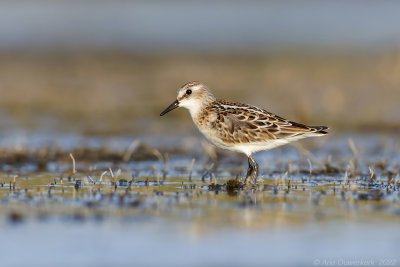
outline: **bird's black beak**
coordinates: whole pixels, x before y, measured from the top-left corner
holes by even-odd
[[[179,107],[179,101],[177,100],[175,100],[172,104],[167,107],[160,115],[161,116],[162,116],[171,111],[174,110],[174,109]]]

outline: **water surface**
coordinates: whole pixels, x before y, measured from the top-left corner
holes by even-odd
[[[400,207],[399,202],[400,143],[395,135],[346,133],[265,152],[256,156],[262,170],[257,187],[230,191],[226,186],[228,181],[242,178],[246,167],[246,159],[233,153],[213,152],[197,138],[181,136],[171,137],[88,137],[72,134],[50,134],[37,136],[33,133],[17,133],[13,138],[3,139],[0,178],[0,219],[2,240],[8,240],[0,245],[4,265],[24,265],[29,261],[33,265],[87,265],[91,266],[145,264],[162,265],[234,265],[304,265],[321,264],[326,260],[335,261],[370,260],[376,265],[385,259],[399,265],[396,246],[399,240]],[[75,160],[74,169],[70,152]]]

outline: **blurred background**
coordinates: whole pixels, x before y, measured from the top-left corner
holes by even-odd
[[[108,1],[94,0],[72,1],[21,0],[0,2],[0,129],[21,128],[35,130],[69,131],[97,135],[153,133],[161,131],[172,134],[178,129],[194,130],[187,112],[177,111],[159,120],[159,113],[175,99],[177,87],[189,81],[198,80],[208,84],[217,97],[254,104],[285,117],[305,123],[329,125],[335,130],[400,130],[400,1],[239,1]]]
[[[400,139],[400,1],[337,1],[178,0],[0,0],[0,235],[3,241],[1,266],[67,266],[129,266],[135,265],[190,266],[305,266],[332,265],[333,259],[340,265],[399,265],[397,248],[400,238]],[[217,97],[256,105],[286,118],[311,125],[328,125],[331,129],[329,135],[255,155],[262,174],[255,190],[239,190],[238,178],[243,176],[247,168],[245,155],[218,151],[208,146],[193,125],[188,112],[179,109],[161,118],[159,113],[175,100],[177,90],[182,84],[195,80],[206,83]],[[375,262],[346,262],[342,260],[375,260]]]

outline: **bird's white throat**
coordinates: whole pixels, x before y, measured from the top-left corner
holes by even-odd
[[[193,120],[201,113],[207,104],[202,101],[198,99],[189,99],[191,100],[182,101],[184,102],[180,103],[180,107],[183,107],[189,110],[189,112]]]

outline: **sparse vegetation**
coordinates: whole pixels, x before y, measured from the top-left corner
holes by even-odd
[[[268,170],[262,170],[259,182],[256,186],[245,186],[242,179],[246,165],[241,169],[229,169],[236,154],[231,154],[227,157],[222,154],[211,165],[205,154],[193,157],[193,151],[178,144],[185,139],[178,139],[176,146],[181,148],[179,157],[175,150],[171,156],[167,156],[171,151],[162,147],[154,148],[143,143],[132,152],[128,161],[123,161],[126,150],[117,151],[105,147],[99,150],[77,149],[68,151],[64,150],[39,149],[29,151],[21,148],[17,151],[3,151],[2,155],[3,169],[0,173],[0,214],[7,215],[9,223],[22,223],[31,219],[40,218],[59,217],[78,222],[100,218],[108,219],[137,214],[151,214],[174,221],[179,219],[190,210],[190,214],[198,212],[204,216],[188,217],[195,224],[207,217],[207,221],[215,223],[216,227],[229,225],[235,227],[261,227],[272,224],[279,217],[279,223],[290,224],[301,224],[314,222],[314,210],[317,206],[328,221],[346,221],[349,208],[357,210],[357,216],[352,218],[362,223],[367,217],[369,221],[389,220],[398,222],[399,198],[399,180],[400,166],[397,161],[385,160],[386,164],[379,164],[379,168],[374,167],[373,154],[363,154],[366,150],[365,143],[358,141],[357,168],[350,163],[356,159],[351,150],[337,158],[320,155],[321,161],[312,161],[306,156],[288,162],[284,160],[297,151],[289,147],[266,153],[276,153],[280,156],[268,163]],[[337,146],[329,147],[324,146],[309,152],[330,155]],[[252,209],[255,217],[251,220],[242,218],[242,209]],[[346,147],[347,139],[334,140],[332,142]],[[395,149],[396,139],[386,138],[392,142]],[[357,207],[347,206],[357,202]],[[223,225],[219,225],[219,220],[223,220]],[[389,155],[395,151],[386,151]],[[37,206],[38,199],[42,204]]]

